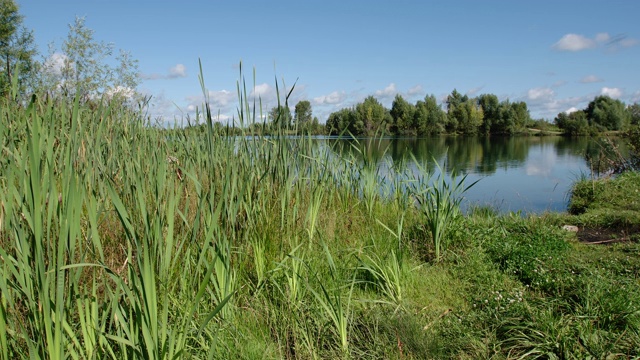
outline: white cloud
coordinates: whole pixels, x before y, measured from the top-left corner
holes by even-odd
[[[156,73],[148,74],[140,74],[140,77],[144,80],[149,80],[170,79],[174,79],[187,77],[186,69],[185,65],[181,64],[177,64],[170,68],[167,74],[160,74]]]
[[[601,82],[604,80],[594,75],[588,75],[580,80],[581,83],[590,83]]]
[[[227,107],[231,103],[237,98],[236,94],[230,91],[226,90],[213,91],[209,90],[208,93],[209,99],[211,103],[217,105],[221,107]]]
[[[545,101],[550,99],[554,97],[555,96],[555,92],[550,88],[546,88],[538,87],[540,88],[535,88],[528,90],[527,94],[527,98],[532,101]]]
[[[598,43],[603,43],[609,41],[611,38],[609,34],[607,33],[598,33],[595,38],[594,40]]]
[[[572,111],[576,109],[584,108],[589,101],[593,99],[594,94],[588,94],[584,96],[564,98],[557,98],[557,95],[554,90],[548,87],[540,87],[530,89],[522,96],[513,100],[526,102],[533,118],[538,118],[540,117],[550,119],[555,118],[559,112]]]
[[[342,103],[345,99],[347,94],[343,91],[339,92],[338,91],[334,91],[326,95],[322,95],[318,97],[313,98],[313,101],[315,105],[334,105]]]
[[[617,50],[620,48],[626,48],[634,46],[638,44],[638,40],[626,37],[628,35],[622,34],[612,36],[607,33],[599,33],[593,38],[589,38],[579,34],[570,33],[565,35],[552,46],[553,49],[560,51],[570,51],[575,52],[604,46],[613,51]]]
[[[579,109],[573,106],[563,112],[567,113],[565,114],[570,114],[579,110]]]
[[[548,177],[552,172],[557,160],[557,154],[550,152],[546,152],[545,155],[537,156],[530,156],[526,163],[525,168],[526,174],[530,176]]]
[[[603,87],[601,91],[601,95],[605,95],[615,99],[619,98],[622,96],[623,92],[621,89],[617,88],[613,88]]]
[[[250,94],[253,97],[265,97],[269,95],[272,91],[272,87],[266,83],[261,84],[257,85],[252,90]]]
[[[216,113],[219,111],[222,113],[227,113],[231,112],[237,96],[232,92],[224,89],[216,91],[208,90],[207,96],[212,113]],[[205,97],[202,95],[194,95],[186,98],[188,104],[185,109],[190,112],[195,110],[197,108],[201,108],[205,102]]]
[[[176,64],[174,67],[170,68],[168,78],[178,78],[185,77],[187,76],[186,72],[186,68],[185,65],[181,64]]]
[[[416,85],[408,90],[407,93],[409,96],[421,94],[424,92],[422,85]]]
[[[389,85],[382,90],[378,90],[374,92],[376,97],[384,99],[385,98],[389,98],[393,97],[398,93],[396,87],[395,83],[390,83]]]
[[[595,48],[597,44],[595,40],[587,38],[582,35],[574,34],[570,33],[565,35],[557,42],[552,46],[555,49],[561,51],[578,51]]]

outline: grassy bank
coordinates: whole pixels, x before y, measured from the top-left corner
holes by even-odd
[[[498,216],[489,209],[478,209],[464,218],[456,208],[460,193],[450,187],[430,185],[431,174],[406,175],[402,166],[390,167],[406,180],[382,189],[376,159],[315,148],[308,138],[286,139],[286,133],[266,138],[230,138],[216,132],[207,107],[200,114],[208,124],[206,133],[195,136],[179,129],[169,132],[149,126],[139,114],[115,103],[96,106],[56,103],[36,99],[25,107],[7,101],[0,106],[0,139],[2,146],[0,189],[0,358],[113,358],[117,359],[232,358],[256,359],[373,358],[441,359],[446,358],[579,358],[631,357],[640,355],[639,247],[632,241],[605,247],[581,244],[575,235],[559,228],[567,221],[595,224],[591,215]],[[240,121],[252,122],[254,111],[241,88]],[[446,215],[437,212],[452,204]]]

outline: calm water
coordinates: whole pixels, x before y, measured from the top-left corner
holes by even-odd
[[[597,141],[587,138],[574,139],[559,137],[501,137],[483,138],[436,137],[423,139],[385,139],[373,141],[362,139],[356,143],[352,140],[338,139],[317,139],[327,143],[342,151],[358,153],[354,146],[374,157],[381,164],[400,161],[403,157],[412,153],[419,162],[428,166],[432,171],[436,170],[431,159],[435,159],[448,173],[455,168],[459,173],[468,174],[467,183],[480,179],[478,183],[466,193],[467,206],[471,204],[492,206],[502,212],[517,211],[528,213],[538,213],[546,211],[565,211],[568,203],[568,193],[573,182],[583,174],[589,175],[590,171],[585,159],[585,153],[595,154],[601,148]],[[409,162],[406,166],[415,168],[415,164]]]

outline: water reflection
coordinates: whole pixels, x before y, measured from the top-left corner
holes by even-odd
[[[585,160],[585,154],[595,155],[602,147],[601,142],[588,138],[538,137],[452,137],[442,136],[420,139],[320,139],[343,156],[365,157],[379,163],[383,177],[388,178],[390,166],[407,159],[412,155],[432,173],[437,173],[437,168],[433,160],[437,161],[448,174],[455,169],[458,173],[468,174],[468,181],[482,180],[465,195],[469,204],[492,206],[503,212],[510,211],[538,212],[549,211],[565,211],[567,203],[567,195],[573,182],[583,174],[589,174],[589,167]],[[410,161],[405,161],[406,166],[417,172],[415,165]]]

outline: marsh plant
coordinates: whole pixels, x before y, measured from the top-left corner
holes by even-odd
[[[455,222],[461,215],[461,211],[460,206],[465,192],[466,192],[477,183],[477,181],[465,186],[466,175],[459,177],[454,170],[448,177],[438,164],[438,175],[432,183],[425,186],[423,182],[418,182],[418,187],[414,187],[413,195],[420,206],[420,210],[424,216],[426,230],[430,235],[435,254],[436,261],[441,260],[441,255],[447,245],[447,233]]]
[[[467,218],[459,212],[464,192],[470,188],[463,177],[434,174],[415,160],[390,164],[382,152],[369,151],[378,139],[356,141],[359,151],[346,151],[328,143],[316,144],[309,136],[290,137],[287,129],[279,128],[268,138],[254,128],[261,117],[262,100],[250,98],[241,65],[237,89],[239,104],[235,122],[239,136],[230,136],[207,103],[199,107],[189,127],[165,128],[152,123],[142,111],[117,100],[61,101],[37,95],[22,103],[0,98],[0,331],[0,359],[171,359],[194,358],[222,359],[407,358],[514,358],[534,354],[551,358],[573,353],[576,357],[639,356],[637,281],[640,271],[637,244],[595,250],[571,245],[553,221],[494,215]],[[414,246],[430,242],[438,260],[447,248],[456,250],[456,262],[427,263]],[[278,81],[284,109],[293,90]],[[627,187],[636,185],[638,176],[622,176],[618,179]],[[627,204],[636,204],[635,192],[626,191]],[[201,85],[205,99],[208,93],[201,73]]]

